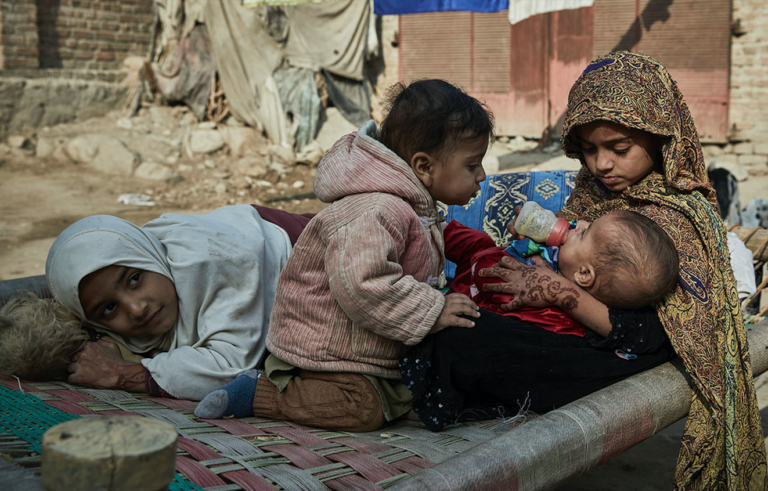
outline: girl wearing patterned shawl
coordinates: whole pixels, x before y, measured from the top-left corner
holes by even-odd
[[[568,156],[579,159],[583,166],[562,217],[592,221],[617,209],[634,210],[656,221],[674,240],[680,257],[680,280],[677,289],[654,307],[630,311],[604,305],[543,266],[530,266],[506,260],[480,274],[505,280],[486,285],[484,290],[515,295],[515,299],[501,309],[555,306],[565,310],[588,329],[586,337],[560,336],[484,311],[473,329],[449,329],[428,337],[404,356],[400,367],[404,382],[413,391],[413,410],[430,429],[438,430],[457,420],[513,415],[521,406],[536,412],[545,412],[671,359],[673,351],[681,358],[693,382],[692,402],[679,456],[675,489],[766,490],[766,459],[746,337],[723,225],[715,208],[715,194],[708,182],[696,128],[678,87],[661,64],[644,55],[618,51],[599,58],[589,65],[571,89],[563,131],[563,146]]]
[[[716,210],[715,193],[709,184],[696,128],[682,94],[666,70],[650,57],[628,52],[616,52],[599,58],[589,65],[571,90],[563,130],[563,147],[569,157],[580,159],[583,165],[570,200],[560,214],[563,218],[593,220],[615,209],[631,209],[648,216],[664,228],[676,244],[680,259],[680,281],[677,290],[657,307],[658,316],[677,354],[685,365],[694,385],[692,403],[683,438],[676,474],[676,487],[688,489],[766,489],[765,449],[753,381],[745,329],[732,270],[730,265],[725,230]],[[661,141],[662,166],[619,193],[612,193],[599,178],[600,170],[590,166],[574,129],[598,121],[606,121],[654,135]]]

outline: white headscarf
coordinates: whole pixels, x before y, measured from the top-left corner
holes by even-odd
[[[204,215],[166,214],[140,227],[113,216],[97,215],[76,222],[61,233],[50,250],[46,266],[48,284],[56,300],[81,318],[85,319],[78,292],[79,283],[87,275],[110,265],[133,267],[163,275],[174,283],[179,300],[179,314],[175,329],[161,336],[122,337],[100,326],[94,326],[138,353],[166,351],[142,362],[162,389],[176,397],[197,400],[229,381],[244,370],[255,367],[265,354],[265,340],[279,275],[287,260],[292,245],[284,229],[263,220],[252,206],[241,205],[221,208]]]

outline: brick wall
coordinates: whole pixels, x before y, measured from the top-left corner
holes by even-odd
[[[39,66],[38,39],[36,9],[35,2],[27,0],[0,0],[0,69],[25,68],[35,68]]]
[[[732,19],[737,27],[731,37],[730,96],[729,118],[730,136],[733,143],[721,148],[705,148],[705,153],[708,157],[717,156],[717,163],[736,167],[750,175],[763,175],[768,173],[768,3],[764,0],[732,0]]]
[[[152,18],[152,0],[37,0],[37,24],[39,36],[40,68],[118,69],[125,58],[130,55],[146,56],[149,44]]]
[[[768,133],[768,3],[763,0],[733,0],[733,20],[739,22],[742,35],[732,36],[731,63],[731,99],[730,122],[736,125],[734,136],[741,140],[749,140],[764,139]]]
[[[41,68],[55,68],[101,70],[118,69],[125,58],[132,55],[147,56],[154,5],[152,0],[0,0],[0,69]]]

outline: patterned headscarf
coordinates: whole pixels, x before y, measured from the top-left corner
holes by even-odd
[[[616,209],[631,209],[647,216],[664,228],[675,243],[680,256],[680,279],[678,288],[656,307],[659,317],[678,355],[682,360],[694,383],[692,403],[682,443],[676,474],[676,489],[720,489],[741,490],[766,489],[766,458],[744,324],[728,253],[725,229],[715,209],[716,196],[708,181],[696,128],[682,94],[664,67],[650,57],[630,52],[616,52],[598,58],[588,66],[571,90],[563,130],[563,147],[568,156],[582,160],[582,169],[577,178],[573,194],[560,215],[569,220],[577,218],[593,220]],[[573,129],[595,121],[607,121],[660,136],[662,172],[653,171],[623,192],[612,193],[589,172],[578,144],[573,139]]]
[[[668,138],[663,150],[664,172],[668,186],[683,191],[698,190],[716,207],[715,192],[709,182],[694,121],[679,89],[664,67],[650,57],[630,52],[616,52],[599,58],[588,66],[569,94],[569,103],[563,127],[563,147],[569,157],[581,159],[581,150],[570,134],[574,128],[598,120],[606,120],[628,127]]]

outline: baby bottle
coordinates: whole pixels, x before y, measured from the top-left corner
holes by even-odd
[[[565,220],[561,218],[557,218],[554,213],[543,208],[534,201],[527,201],[522,208],[520,213],[514,222],[515,230],[519,233],[526,236],[539,243],[546,243],[547,246],[560,246],[569,228],[569,223]]]

